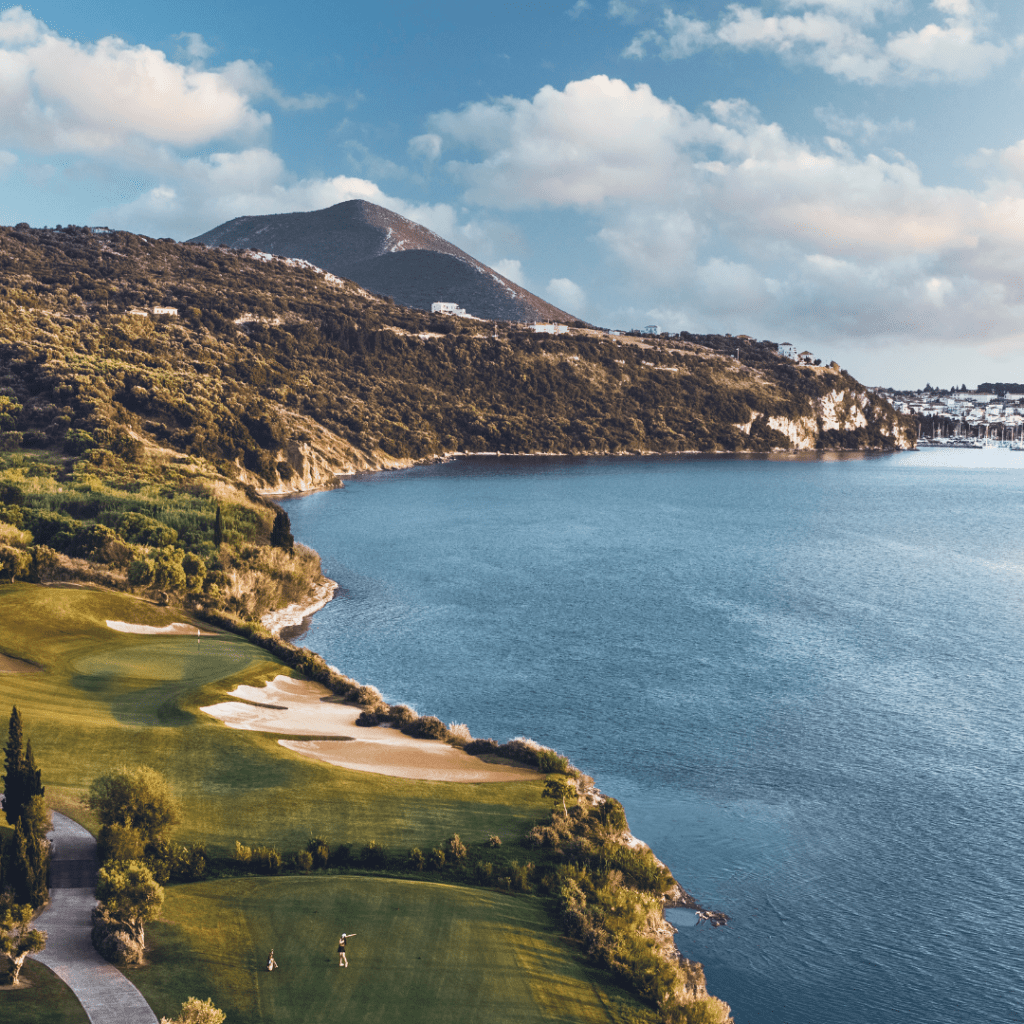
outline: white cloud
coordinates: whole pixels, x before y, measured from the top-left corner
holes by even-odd
[[[440,156],[442,149],[442,140],[440,136],[434,133],[427,133],[413,138],[409,141],[408,148],[411,155],[431,161],[435,160]]]
[[[521,261],[516,259],[501,259],[489,264],[493,269],[503,276],[525,288],[531,287],[526,283],[527,279],[523,271]]]
[[[1024,298],[1024,144],[980,156],[992,178],[978,189],[927,184],[916,167],[901,157],[858,156],[837,137],[814,145],[792,138],[743,100],[716,101],[700,114],[654,95],[650,87],[597,77],[558,89],[544,87],[531,99],[506,98],[433,115],[429,123],[448,149],[464,149],[448,167],[464,183],[466,200],[499,209],[577,209],[598,222],[595,238],[609,260],[606,272],[592,259],[586,289],[609,309],[613,292],[664,304],[664,295],[687,296],[676,308],[679,326],[714,328],[715,318],[727,314],[759,325],[758,330],[863,338],[929,332],[936,338],[983,340],[1018,331]]]
[[[568,278],[554,278],[549,281],[545,291],[545,297],[552,303],[566,311],[578,315],[586,306],[586,295],[582,288]]]
[[[186,56],[194,60],[203,61],[212,56],[214,50],[204,40],[201,34],[192,32],[183,32],[174,37],[183,41],[182,49]]]
[[[904,81],[967,81],[981,79],[1008,60],[1015,44],[987,39],[988,14],[973,0],[932,0],[931,6],[941,17],[921,27],[882,33],[877,23],[878,14],[892,17],[907,13],[908,5],[897,0],[776,0],[780,13],[764,15],[762,8],[733,3],[716,26],[664,10],[659,28],[640,31],[626,48],[623,56],[642,57],[654,49],[665,59],[683,58],[710,45],[727,45],[742,51],[761,49],[776,53],[788,61],[816,66],[832,76],[867,84]]]
[[[916,126],[912,120],[905,121],[894,118],[885,123],[878,123],[866,115],[847,116],[831,107],[816,107],[813,114],[825,127],[836,134],[859,139],[863,142],[867,142],[880,135],[912,132]]]
[[[164,152],[160,165],[149,167],[149,176],[159,181],[134,200],[96,213],[111,224],[162,236],[191,237],[236,216],[312,210],[359,198],[385,207],[424,225],[447,238],[464,240],[473,235],[473,225],[460,225],[454,209],[446,204],[412,204],[384,193],[375,182],[363,178],[344,176],[301,178],[289,172],[281,157],[268,149],[256,147],[236,152],[219,152],[207,157],[180,158]]]
[[[574,19],[578,19],[586,10],[590,9],[590,3],[586,0],[576,0],[572,7],[567,10],[565,14]]]
[[[111,37],[85,44],[59,36],[22,7],[12,7],[0,14],[0,132],[8,145],[35,152],[95,154],[143,145],[187,148],[207,145],[219,139],[258,140],[270,125],[270,116],[254,107],[254,100],[269,99],[286,109],[306,109],[324,105],[329,98],[316,96],[289,97],[278,92],[263,69],[249,61],[235,61],[214,69],[203,68],[201,61],[211,51],[197,34],[185,34],[185,48],[192,62],[184,65],[169,59],[164,52]]]

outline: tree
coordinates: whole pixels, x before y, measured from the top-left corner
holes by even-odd
[[[178,819],[177,805],[171,796],[164,778],[157,772],[146,766],[123,766],[115,772],[95,779],[91,786],[87,802],[105,827],[120,826],[137,830],[145,844],[156,843],[164,838],[167,831]]]
[[[144,924],[158,917],[164,898],[164,890],[155,880],[149,868],[142,861],[114,861],[97,872],[96,897],[109,917],[127,926],[140,945],[144,947]]]
[[[556,802],[560,800],[563,805],[563,811],[567,816],[567,807],[566,800],[577,796],[576,786],[563,777],[552,777],[546,781],[542,796],[550,798]]]
[[[9,734],[4,757],[5,768],[4,783],[4,800],[3,805],[8,824],[15,825],[20,817],[23,805],[22,791],[23,783],[23,766],[24,762],[22,722],[18,709],[14,705],[9,722]]]
[[[183,550],[176,548],[165,548],[156,553],[153,559],[153,584],[157,589],[165,591],[181,591],[186,585],[186,574],[182,566]]]
[[[221,506],[218,504],[215,517],[213,543],[215,547],[219,548],[224,542],[224,526]]]
[[[226,1016],[224,1012],[213,1006],[211,998],[201,1002],[197,997],[190,997],[182,1006],[179,1014],[174,1018],[161,1018],[160,1024],[223,1024]]]
[[[206,574],[206,565],[200,556],[188,551],[183,557],[181,563],[186,579],[186,587],[189,592],[195,593],[202,589]]]
[[[290,553],[293,551],[294,539],[291,532],[289,517],[284,510],[278,509],[275,514],[270,540],[271,545],[286,550]]]
[[[30,928],[34,910],[31,905],[17,904],[8,908],[0,920],[0,955],[4,955],[10,966],[10,983],[14,986],[18,986],[20,972],[27,956],[40,952],[45,948],[47,937],[45,932]]]
[[[40,907],[46,902],[48,895],[46,884],[46,854],[39,839],[26,828],[23,819],[18,819],[14,834],[4,847],[3,879],[5,887],[11,892],[16,903]]]

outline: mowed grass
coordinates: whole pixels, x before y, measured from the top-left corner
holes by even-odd
[[[532,824],[550,811],[540,796],[543,780],[490,784],[432,783],[345,770],[301,757],[279,746],[276,737],[229,729],[197,709],[220,700],[239,683],[255,685],[289,669],[257,647],[231,635],[210,638],[151,636],[118,633],[105,626],[106,619],[156,625],[184,620],[183,613],[107,592],[16,584],[0,586],[0,652],[40,666],[39,674],[0,674],[0,718],[4,721],[12,703],[18,705],[52,804],[92,828],[97,825],[80,802],[93,779],[120,764],[146,764],[165,774],[184,812],[172,838],[185,843],[205,841],[212,855],[229,855],[236,842],[271,845],[285,853],[303,847],[311,832],[324,834],[332,842],[361,846],[373,840],[401,853],[412,846],[433,847],[456,831],[482,854],[488,834],[516,844]]]
[[[67,986],[47,967],[30,959],[26,961],[21,973],[21,981],[30,983],[15,989],[0,989],[0,1020],[5,1024],[89,1024],[88,1017],[78,1000]]]
[[[231,1022],[297,1024],[343,1021],[347,1024],[481,1024],[560,1022],[623,1022],[647,1019],[639,1003],[588,966],[556,932],[538,899],[447,885],[355,876],[295,876],[222,880],[169,888],[161,922],[146,927],[150,964],[129,974],[159,1015],[170,1015],[190,994],[212,999]],[[337,941],[342,930],[356,935],[348,943],[349,969],[338,968]],[[265,971],[271,947],[280,969]]]

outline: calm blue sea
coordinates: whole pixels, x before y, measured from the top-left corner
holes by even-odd
[[[872,457],[478,458],[351,480],[343,490],[295,499],[287,504],[296,536],[321,552],[326,573],[341,584],[337,599],[315,617],[303,642],[386,696],[500,740],[522,733],[559,749],[625,804],[631,825],[703,904],[731,915],[727,928],[681,927],[676,940],[685,955],[704,962],[711,990],[731,1004],[740,1024],[954,1024],[1024,1020],[1024,452],[925,451]]]

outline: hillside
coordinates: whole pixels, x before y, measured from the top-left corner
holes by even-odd
[[[713,337],[642,341],[580,330],[556,337],[423,313],[380,298],[300,261],[118,233],[95,234],[86,229],[38,230],[0,227],[0,570],[14,578],[87,579],[185,604],[197,600],[246,619],[310,598],[320,579],[317,556],[281,535],[264,495],[334,485],[342,473],[404,466],[451,452],[616,453],[902,447],[913,442],[913,424],[837,368],[795,366],[766,345]],[[178,315],[146,315],[155,307],[172,307]]]
[[[333,274],[353,281],[374,293],[388,296],[403,305],[428,311],[434,301],[455,301],[473,316],[484,319],[517,322],[552,321],[573,324],[575,318],[509,280],[428,229],[382,207],[360,200],[351,200],[320,211],[235,218],[191,240],[208,245],[255,250],[308,261]]]
[[[767,450],[794,447],[901,447],[912,426],[847,374],[829,367],[797,367],[768,346],[722,338],[654,339],[654,346],[583,329],[556,338],[507,327],[494,337],[490,326],[403,308],[298,262],[123,233],[96,235],[85,229],[41,230],[0,228],[0,393],[6,394],[3,443],[8,449],[65,447],[75,431],[118,428],[140,442],[209,460],[224,473],[273,491],[322,484],[335,473],[390,466],[455,451],[555,453]],[[131,308],[176,307],[174,317],[131,316]]]

